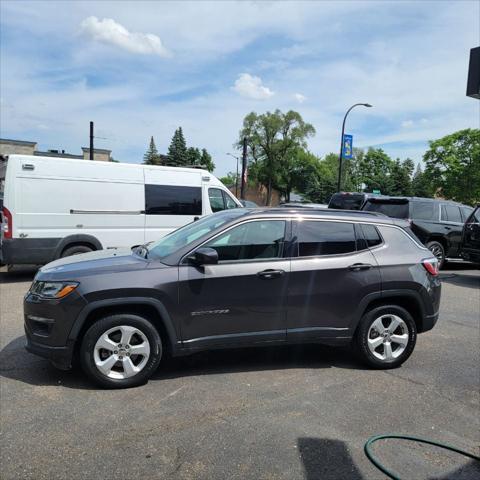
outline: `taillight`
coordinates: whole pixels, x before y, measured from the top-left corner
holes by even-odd
[[[4,219],[3,228],[3,234],[4,238],[8,239],[12,239],[13,229],[12,215],[11,213],[6,207],[2,207],[2,211]]]
[[[438,267],[439,263],[437,259],[424,259],[426,260],[422,260],[422,264],[427,271],[428,272],[433,276],[437,276],[439,273],[439,269]]]

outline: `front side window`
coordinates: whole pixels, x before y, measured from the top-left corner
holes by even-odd
[[[461,215],[459,207],[452,205],[443,204],[442,207],[441,212],[442,220],[445,221],[459,223],[463,223],[461,217]]]
[[[433,202],[413,202],[412,209],[412,218],[416,220],[438,220],[438,214],[437,205]]]
[[[202,215],[202,196],[201,187],[182,186],[170,185],[161,185],[145,184],[145,213],[148,215]]]
[[[353,224],[340,222],[308,221],[303,221],[298,223],[298,240],[299,256],[303,257],[349,253],[356,251],[356,241],[354,228]]]
[[[285,230],[286,222],[282,220],[265,220],[248,222],[233,228],[202,246],[215,249],[218,253],[219,261],[224,261],[261,260],[278,258],[282,256],[285,236]]]
[[[211,208],[214,213],[222,210],[229,209],[238,208],[238,206],[234,200],[224,191],[218,188],[209,188],[208,193],[209,191],[209,199]]]
[[[460,207],[463,215],[463,217],[466,221],[473,211],[473,208],[469,207]]]

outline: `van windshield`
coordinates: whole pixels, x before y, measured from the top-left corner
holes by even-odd
[[[334,209],[360,210],[365,199],[365,195],[359,193],[355,194],[347,193],[337,193],[332,196],[330,201],[328,207]]]
[[[148,246],[148,254],[149,258],[162,259],[212,231],[239,216],[246,214],[247,210],[239,208],[235,209],[222,211],[202,218],[176,230],[168,234],[159,240],[153,243]]]
[[[384,214],[390,217],[396,218],[405,219],[409,218],[409,205],[408,201],[403,201],[401,200],[397,202],[391,201],[381,201],[370,199],[366,203],[362,210],[376,212]]]

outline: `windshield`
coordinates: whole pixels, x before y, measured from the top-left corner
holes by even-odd
[[[381,202],[369,200],[364,206],[363,210],[375,212],[382,213],[390,217],[396,218],[407,219],[409,215],[409,206],[408,202],[397,203],[387,202]]]
[[[328,207],[334,209],[359,210],[362,206],[365,196],[362,194],[334,194],[331,198],[330,202]]]
[[[161,259],[166,257],[177,250],[186,246],[190,243],[196,240],[226,223],[237,217],[245,214],[247,210],[239,209],[223,211],[202,218],[174,231],[148,246],[148,256],[152,258]]]

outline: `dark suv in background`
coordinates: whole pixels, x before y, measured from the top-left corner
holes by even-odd
[[[463,230],[461,250],[461,256],[466,260],[480,264],[480,204],[470,215],[466,221]]]
[[[166,354],[183,355],[206,349],[292,343],[354,344],[361,359],[373,368],[393,368],[402,364],[413,352],[417,334],[431,329],[437,322],[441,287],[437,271],[438,261],[409,231],[406,222],[367,212],[341,212],[324,209],[234,209],[207,216],[171,233],[154,243],[123,250],[116,249],[93,252],[57,260],[41,268],[24,300],[25,326],[28,351],[51,359],[59,368],[69,368],[76,358],[91,379],[106,387],[128,387],[146,382]]]
[[[367,199],[361,210],[382,213],[390,217],[408,220],[411,228],[414,233],[432,252],[439,259],[440,269],[448,258],[461,258],[461,251],[462,231],[464,223],[472,212],[474,208],[456,202],[416,197],[402,197],[372,196]]]

